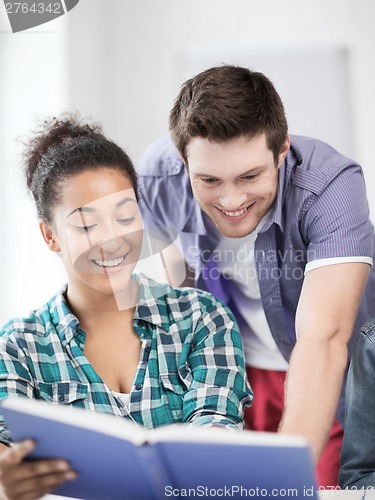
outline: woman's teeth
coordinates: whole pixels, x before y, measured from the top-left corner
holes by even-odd
[[[104,267],[113,267],[117,266],[123,262],[125,258],[125,255],[114,260],[98,260],[94,259],[94,262],[98,265]]]

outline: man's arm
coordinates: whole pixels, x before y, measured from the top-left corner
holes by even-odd
[[[304,435],[310,442],[315,460],[318,461],[327,440],[331,426],[334,420],[348,358],[347,344],[350,340],[360,301],[370,268],[367,263],[344,263],[314,269],[306,274],[296,315],[296,328],[297,342],[292,355],[287,377],[284,414],[279,432]]]

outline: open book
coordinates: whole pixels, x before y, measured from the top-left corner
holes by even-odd
[[[126,419],[21,397],[10,397],[2,400],[0,410],[15,441],[31,438],[38,443],[31,457],[66,458],[79,475],[76,480],[67,482],[54,493],[77,498],[102,500],[133,499],[140,500],[187,496],[194,497],[224,496],[244,497],[248,496],[280,498],[288,496],[317,498],[313,464],[309,448],[304,439],[298,437],[245,431],[235,432],[219,428],[194,427],[178,424],[147,430]]]

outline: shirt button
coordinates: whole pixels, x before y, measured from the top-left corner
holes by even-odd
[[[142,388],[142,384],[137,384],[135,387],[136,390],[141,390]]]

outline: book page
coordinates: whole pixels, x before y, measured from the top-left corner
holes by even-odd
[[[303,447],[307,446],[307,441],[301,436],[279,434],[274,433],[247,431],[235,431],[218,427],[196,427],[185,424],[175,424],[148,431],[147,432],[147,441],[151,443],[161,441],[170,442],[174,441],[189,442],[214,443],[227,444],[236,444],[246,446],[250,444],[262,446],[288,446]]]

